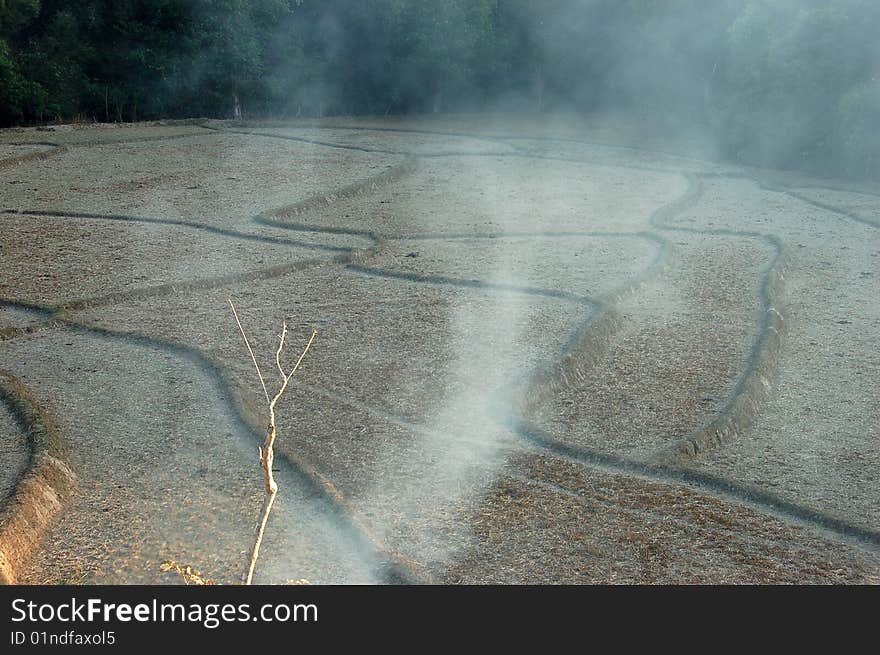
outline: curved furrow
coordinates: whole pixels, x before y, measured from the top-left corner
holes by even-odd
[[[821,584],[874,582],[880,556],[856,545],[843,542],[775,518],[741,503],[734,503],[678,485],[671,486],[624,475],[604,473],[558,459],[537,455],[517,457],[498,479],[473,517],[477,543],[445,574],[444,580],[471,583],[498,580],[515,583],[610,584],[617,583],[659,584]],[[546,510],[553,508],[551,521]]]
[[[248,241],[300,247],[306,249],[330,252],[348,252],[349,248],[267,236],[252,234],[181,219],[169,219],[113,214],[106,214],[44,210],[24,210],[6,209],[1,212],[13,215],[61,218],[86,219],[130,223],[165,225],[195,230],[226,237]]]
[[[57,306],[56,311],[63,314],[117,304],[122,302],[139,300],[192,291],[215,289],[235,284],[276,278],[313,267],[330,263],[341,263],[348,260],[348,255],[344,254],[328,259],[317,259],[301,260],[265,268],[226,275],[202,278],[133,289],[125,292],[113,293],[68,302]]]
[[[353,230],[333,227],[309,228],[309,226],[284,220],[285,217],[296,216],[304,212],[329,205],[338,200],[355,198],[361,195],[393,183],[414,172],[418,165],[418,158],[410,158],[366,179],[356,181],[328,193],[318,194],[294,203],[259,214],[253,220],[260,224],[299,231],[323,231],[329,234],[338,234],[365,237],[378,243],[378,237],[371,231]]]
[[[811,206],[842,216],[858,223],[873,228],[880,228],[880,222],[869,219],[856,213],[825,202],[819,201],[792,190],[782,187],[759,183],[760,188],[789,196]],[[868,195],[861,191],[856,192],[863,195]],[[821,189],[824,187],[810,187],[809,188]]]
[[[507,408],[500,408],[497,402],[492,413],[497,422],[528,443],[538,447],[539,452],[608,473],[630,475],[648,481],[671,485],[683,485],[700,492],[707,493],[727,501],[743,504],[793,524],[817,530],[832,537],[877,550],[880,546],[880,531],[871,530],[833,516],[784,499],[777,495],[713,475],[663,464],[641,461],[580,446],[572,446],[555,438],[518,417]],[[331,390],[309,387],[315,393],[341,403],[408,430],[434,437],[448,438],[446,434]]]
[[[474,134],[425,130],[388,128],[383,130],[350,126],[344,129],[355,131],[377,131],[458,137],[500,143],[510,147],[512,151],[484,152],[462,151],[430,152],[416,152],[409,150],[391,150],[348,145],[280,134],[225,129],[220,127],[208,127],[218,131],[294,141],[338,149],[393,155],[405,155],[417,158],[485,157],[503,157],[533,159],[592,165],[607,168],[620,168],[664,173],[677,172],[677,169],[635,164],[608,163],[584,158],[534,153],[509,141],[524,137],[505,135],[494,137],[478,136]],[[564,139],[545,139],[540,136],[533,139],[576,143],[582,145],[621,149],[627,151],[653,153],[695,163],[706,163],[702,160],[648,149]]]
[[[711,419],[671,447],[655,454],[653,458],[657,463],[673,464],[678,460],[694,457],[722,444],[747,427],[757,411],[759,403],[768,391],[778,352],[783,320],[778,307],[778,286],[783,278],[784,246],[779,238],[752,231],[728,230],[702,230],[668,225],[667,220],[698,203],[703,191],[699,176],[687,175],[688,188],[680,198],[654,212],[648,221],[654,229],[709,236],[725,236],[750,238],[762,241],[770,246],[776,254],[761,273],[760,299],[763,306],[755,338],[744,368],[720,411]],[[593,368],[622,324],[615,307],[623,297],[668,269],[669,264],[664,263],[672,251],[667,241],[656,233],[642,233],[661,242],[661,250],[652,266],[636,280],[626,283],[606,297],[595,299],[601,310],[579,329],[580,348],[563,353],[560,359],[529,386],[542,390],[544,398],[556,392],[561,384],[567,386],[570,379],[580,379],[584,368]]]
[[[776,254],[762,274],[761,294],[765,309],[746,366],[719,414],[669,449],[656,454],[649,463],[565,443],[510,412],[499,411],[499,415],[517,434],[559,456],[610,470],[638,475],[664,482],[696,484],[707,491],[724,493],[728,497],[744,501],[795,520],[814,524],[847,537],[852,536],[876,544],[879,534],[783,500],[772,495],[711,476],[682,471],[672,467],[681,457],[692,457],[722,443],[747,427],[761,397],[766,392],[778,348],[782,319],[775,307],[775,293],[781,276],[782,244],[778,239],[754,232],[727,230],[706,231],[672,226],[672,231],[756,238],[771,244]],[[613,307],[633,286],[628,283],[606,298],[598,311],[582,327],[575,343],[545,372],[529,384],[529,388],[542,390],[545,398],[578,377],[583,367],[595,366],[622,322]],[[697,204],[702,194],[702,186],[696,176],[688,176],[688,189],[680,198],[654,212],[649,222],[657,230],[670,229],[666,222],[679,213]],[[660,274],[670,250],[658,252],[658,258],[638,282],[643,283]],[[527,416],[531,408],[527,405],[522,412]]]
[[[51,315],[52,309],[40,304],[23,302],[16,300],[0,298],[0,308],[9,308],[23,313],[32,314],[42,319],[44,319]]]
[[[7,309],[19,314],[27,316],[31,316],[35,319],[23,325],[8,325],[0,327],[0,342],[13,339],[20,335],[33,332],[43,328],[52,323],[53,309],[38,304],[21,302],[9,299],[4,299],[0,298],[0,310]]]
[[[557,393],[561,387],[568,386],[572,380],[581,379],[585,370],[595,367],[625,320],[615,308],[619,302],[662,274],[670,265],[670,260],[673,254],[673,246],[662,236],[649,232],[640,232],[641,237],[655,242],[658,247],[654,258],[642,272],[621,284],[615,289],[604,295],[590,299],[590,305],[595,311],[579,326],[563,350],[554,360],[541,370],[535,371],[525,379],[515,382],[511,386],[521,385],[529,390],[525,406],[513,410],[528,415],[538,406]],[[674,201],[676,207],[680,203],[684,206],[696,201],[698,195],[689,188],[681,199]],[[498,393],[499,398],[509,396],[510,390],[506,389]]]
[[[0,328],[0,343],[12,340],[22,336],[29,335],[49,329],[53,329],[60,326],[59,320],[53,318],[22,327],[16,326]]]
[[[509,134],[507,135],[497,135],[495,138],[507,141],[537,141],[549,143],[568,143],[592,147],[598,147],[629,152],[645,153],[662,155],[671,159],[701,164],[716,163],[712,161],[684,155],[670,151],[640,146],[626,146],[608,142],[593,141],[581,139],[560,137],[534,137]]]
[[[373,268],[361,264],[347,263],[346,268],[356,273],[371,277],[400,280],[410,282],[430,285],[513,293],[562,300],[591,307],[595,307],[595,302],[586,296],[541,288],[488,282],[435,275],[422,275],[405,272]]]
[[[16,142],[5,144],[12,146],[41,146],[50,148],[50,150],[32,152],[17,156],[0,159],[0,170],[11,168],[24,163],[42,160],[57,156],[68,152],[73,148],[87,148],[108,145],[119,145],[134,143],[175,140],[180,139],[215,135],[218,133],[205,127],[205,132],[185,134],[135,137],[127,139],[111,140],[100,142],[64,143],[53,141],[38,141]]]
[[[22,142],[21,145],[46,145],[64,149],[97,147],[107,145],[123,145],[133,143],[143,143],[167,141],[216,135],[214,131],[199,125],[194,124],[193,127],[197,127],[205,131],[163,135],[151,135],[128,137],[123,136],[117,139],[108,139],[101,141],[71,141],[65,142],[62,140],[39,142]],[[12,145],[20,145],[16,143]]]
[[[706,160],[660,149],[655,149],[633,146],[623,146],[615,143],[591,141],[582,139],[559,137],[540,136],[536,137],[519,135],[514,133],[484,134],[472,132],[417,128],[362,126],[310,123],[300,125],[280,124],[265,124],[266,129],[277,128],[346,130],[362,132],[369,132],[457,137],[492,143],[502,143],[518,150],[522,149],[509,141],[535,141],[555,143],[570,143],[580,145],[613,149],[631,152],[638,152],[663,155],[674,159],[696,163],[706,163]],[[422,155],[425,156],[446,156],[447,153]],[[489,153],[489,156],[502,155],[506,153]],[[471,154],[466,153],[452,153],[453,156]],[[530,154],[534,157],[543,158],[538,154]]]
[[[521,151],[517,153],[454,153],[453,157],[471,154],[478,156],[499,156],[510,155],[538,159],[545,159],[612,167],[616,167],[667,173],[678,172],[678,169],[622,164],[602,164],[596,161],[534,153],[529,153],[508,141],[537,141],[554,143],[567,143],[639,153],[656,154],[695,164],[719,163],[723,161],[690,156],[670,150],[623,145],[612,142],[595,141],[570,137],[530,136],[512,133],[492,134],[419,128],[364,126],[315,123],[304,123],[296,126],[284,122],[264,124],[266,128],[291,128],[325,129],[431,135],[436,136],[449,136],[487,141],[492,143],[501,142]],[[787,193],[792,190],[780,185],[774,185],[744,168],[741,172],[705,172],[694,175],[703,178],[716,177],[753,180],[767,190]],[[833,185],[827,182],[804,184],[800,188],[851,192],[880,197],[880,192],[849,185]],[[225,128],[200,124],[206,129],[222,132]],[[392,154],[411,154],[415,157],[433,156],[403,152]],[[834,206],[820,207],[835,212]],[[325,144],[329,147],[340,147],[339,144]],[[264,134],[256,133],[265,136],[278,136]]]
[[[450,136],[494,143],[505,137],[497,137],[489,135],[480,135],[473,133],[410,128],[397,128],[325,124],[307,123],[295,125],[280,123],[276,124],[268,123],[260,125],[266,129],[280,129],[284,128],[301,129],[311,129],[346,130],[362,132],[394,133],[405,134],[416,134],[436,136]],[[258,129],[254,127],[250,129]]]
[[[565,484],[559,481],[550,481],[522,474],[511,473],[505,477],[526,485],[536,484],[557,493],[570,497],[586,504],[599,504],[607,508],[624,513],[636,519],[642,520],[646,519],[654,521],[671,522],[689,530],[694,528],[693,523],[683,520],[679,517],[670,515],[668,511],[661,511],[657,509],[639,508],[625,506],[618,501],[598,494],[588,496],[583,489],[575,488],[575,485]],[[746,532],[736,531],[726,528],[721,524],[716,523],[711,526],[711,530],[740,540],[759,545],[766,545],[766,540],[755,537]],[[754,509],[763,509],[761,505],[746,505]],[[655,478],[645,479],[651,482],[655,482]],[[709,497],[722,498],[719,495]]]
[[[202,231],[230,238],[322,251],[336,254],[325,259],[303,260],[231,274],[182,280],[171,283],[143,287],[121,292],[74,300],[56,305],[43,305],[0,299],[0,305],[35,314],[42,319],[39,325],[0,328],[0,341],[43,328],[57,326],[57,314],[110,305],[125,301],[155,297],[183,291],[213,289],[240,282],[270,279],[325,263],[351,263],[358,249],[350,247],[328,245],[283,238],[257,235],[180,219],[169,219],[112,214],[42,210],[5,210],[10,215],[88,219],[140,224],[156,224]],[[392,182],[414,170],[414,161],[410,160],[340,189],[329,195],[323,194],[264,212],[252,218],[253,222],[290,231],[317,234],[354,236],[366,239],[377,245],[380,238],[372,232],[330,227],[317,227],[283,221],[275,217],[296,214],[343,197],[353,197]]]
[[[657,463],[673,463],[680,458],[691,458],[721,445],[748,427],[770,388],[770,382],[776,367],[784,321],[779,306],[779,287],[784,277],[785,248],[783,242],[777,237],[756,232],[724,229],[706,230],[669,225],[667,221],[673,216],[667,212],[655,214],[651,220],[651,224],[661,230],[692,234],[743,237],[760,240],[769,245],[774,253],[773,257],[760,274],[760,298],[762,309],[756,334],[745,365],[726,401],[715,417],[668,449],[653,455]],[[702,184],[696,176],[689,176],[690,186],[699,186],[702,195]]]
[[[238,134],[242,135],[284,140],[302,143],[336,149],[377,154],[400,155],[409,153],[390,150],[340,144],[287,135],[271,134],[267,134],[245,130],[214,127],[209,127],[206,129],[213,129],[220,133]]]
[[[413,234],[391,237],[387,241],[436,241],[510,239],[551,238],[582,237],[616,237],[627,238],[636,237],[657,242],[664,242],[663,238],[653,232],[641,231],[628,232],[591,230],[575,231],[561,231],[543,230],[541,231],[502,231],[463,233],[433,233]]]
[[[436,158],[467,156],[494,156],[515,155],[516,153],[503,152],[437,151],[416,152],[412,150],[376,148],[367,146],[360,146],[335,142],[313,139],[286,134],[224,128],[207,128],[217,130],[222,133],[239,134],[274,139],[285,140],[336,149],[377,154],[396,155],[401,155],[413,157]],[[488,141],[491,139],[481,139],[468,136],[472,139]],[[447,134],[443,136],[460,136],[458,135]],[[500,141],[490,140],[495,144]],[[367,128],[360,131],[369,131]]]
[[[506,407],[493,414],[498,421],[527,442],[537,446],[547,454],[611,473],[634,475],[641,479],[672,485],[681,485],[734,502],[741,503],[789,522],[818,530],[835,538],[875,547],[880,545],[880,533],[785,500],[776,495],[712,475],[680,469],[654,463],[638,461],[625,457],[566,444],[518,418]],[[430,435],[447,437],[428,427],[329,390],[311,388],[318,394],[352,407],[409,430]]]
[[[836,538],[857,542],[875,549],[880,548],[880,531],[872,530],[836,517],[784,499],[775,494],[717,476],[696,471],[638,461],[624,457],[580,447],[571,447],[550,436],[525,422],[511,417],[508,423],[509,428],[553,456],[611,473],[621,473],[637,476],[643,479],[672,485],[683,484],[715,495],[723,499],[746,504],[790,522],[823,531]]]
[[[198,132],[167,135],[162,135],[135,137],[114,139],[98,142],[89,142],[69,144],[69,147],[92,147],[106,145],[121,145],[133,143],[143,143],[167,141],[191,138],[198,138],[206,136],[213,136],[214,132],[205,128],[205,132]]]
[[[110,305],[120,302],[160,296],[182,291],[212,289],[236,283],[273,278],[320,264],[350,262],[357,248],[329,245],[246,233],[185,220],[113,214],[43,210],[21,210],[9,209],[2,212],[11,215],[101,220],[126,223],[164,225],[202,231],[230,238],[295,247],[338,254],[324,259],[304,260],[232,274],[183,280],[172,283],[142,287],[123,292],[78,299],[56,305],[35,304],[0,298],[0,306],[34,314],[40,318],[40,327],[57,325],[56,314]],[[379,237],[372,232],[330,227],[318,227],[288,222],[274,217],[295,214],[331,202],[336,198],[351,197],[391,182],[413,170],[415,164],[412,160],[390,168],[380,173],[342,188],[328,195],[324,194],[259,214],[250,220],[254,222],[295,232],[362,237],[378,245]],[[32,325],[24,327],[0,327],[0,340],[8,339],[18,335],[32,332],[37,326]]]

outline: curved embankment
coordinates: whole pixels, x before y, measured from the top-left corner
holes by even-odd
[[[498,478],[474,518],[477,543],[453,564],[444,580],[468,584],[492,582],[535,583],[600,584],[636,582],[642,584],[858,584],[876,582],[879,563],[878,553],[776,518],[746,504],[725,499],[682,484],[672,485],[585,467],[544,453],[516,458]]]
[[[330,130],[400,134],[410,134],[443,137],[452,137],[505,145],[517,152],[493,152],[484,154],[495,156],[507,155],[573,162],[595,163],[572,157],[559,157],[529,151],[514,142],[518,141],[564,144],[604,148],[625,152],[642,153],[662,156],[670,160],[705,165],[707,160],[659,148],[650,148],[622,145],[610,142],[593,141],[571,137],[531,136],[502,132],[478,133],[445,129],[438,129],[397,127],[361,126],[327,123],[304,122],[296,125],[280,122],[266,121],[253,126],[244,121],[238,126],[243,129],[229,131],[246,134],[283,138],[292,138],[286,135],[268,132],[255,132],[256,129],[273,129]],[[415,153],[408,150],[397,150],[390,153],[429,157],[480,155],[484,153],[468,151],[451,151]],[[358,149],[358,147],[341,143],[312,140],[302,137],[291,137],[296,140],[336,148]],[[664,170],[654,167],[635,165],[622,166],[635,169]],[[224,132],[224,127],[214,126],[203,122],[200,126]],[[373,150],[377,152],[390,152],[386,150]]]
[[[356,508],[331,480],[305,459],[278,451],[275,459],[276,467],[285,466],[297,477],[311,485],[317,495],[324,498],[328,505],[328,509],[336,514],[340,520],[350,523],[345,530],[352,536],[360,535],[362,545],[376,552],[384,562],[385,570],[380,572],[388,583],[429,583],[432,579],[419,565],[400,553],[390,551],[370,529]],[[218,362],[196,349],[176,342],[138,334],[95,327],[68,319],[65,323],[73,330],[86,332],[137,344],[161,348],[195,364],[218,382],[218,386],[228,394],[223,400],[233,408],[236,417],[253,436],[256,443],[261,443],[265,436],[265,417],[253,415],[240,387],[232,382]]]
[[[480,135],[468,132],[460,132],[445,130],[434,130],[422,128],[389,127],[367,126],[358,126],[335,124],[327,124],[305,121],[296,125],[283,122],[271,121],[261,122],[256,125],[251,125],[243,120],[240,125],[245,131],[257,129],[310,129],[347,130],[357,132],[395,133],[408,134],[415,134],[446,137],[450,136],[494,143],[507,137],[497,137],[493,135]],[[204,122],[200,125],[207,129],[216,129],[222,131],[224,127],[218,127]],[[274,135],[264,132],[260,134]]]
[[[14,137],[3,141],[2,145],[15,146],[46,146],[66,149],[73,148],[87,148],[97,146],[172,140],[211,135],[216,132],[202,125],[201,119],[193,121],[184,121],[179,124],[150,125],[145,128],[115,123],[109,129],[91,126],[77,127],[71,130],[52,128],[36,128],[45,135],[45,140],[28,140],[16,141]],[[173,133],[167,134],[144,134],[143,130],[171,129]],[[93,138],[110,132],[118,133],[108,138]],[[187,127],[187,130],[180,130],[179,127]],[[132,131],[136,134],[125,134]],[[175,126],[179,130],[174,132]]]
[[[288,216],[296,216],[304,212],[322,207],[343,199],[352,199],[391,184],[416,171],[418,166],[418,159],[411,156],[408,159],[366,179],[353,182],[329,193],[319,194],[279,208],[258,214],[253,220],[259,224],[295,231],[320,232],[328,234],[356,236],[368,239],[375,245],[381,240],[373,231],[326,227],[319,228],[289,222],[281,219]]]
[[[163,225],[199,231],[220,236],[261,243],[275,244],[329,252],[347,252],[350,248],[280,238],[243,232],[190,221],[174,219],[164,219],[131,215],[90,213],[66,211],[31,210],[4,210],[2,213],[19,216],[30,216],[97,220],[127,223]]]
[[[772,259],[761,273],[760,300],[763,309],[757,330],[757,337],[752,346],[745,366],[727,400],[718,414],[702,426],[670,448],[654,455],[653,460],[659,464],[675,464],[683,458],[691,458],[721,445],[749,427],[770,388],[778,357],[784,324],[783,315],[778,307],[780,286],[784,278],[785,250],[783,242],[777,237],[756,232],[735,230],[702,230],[671,225],[667,222],[674,213],[662,213],[652,217],[652,224],[661,230],[704,235],[747,237],[762,241],[771,247],[774,254]],[[698,185],[702,194],[702,181],[695,176],[688,176],[692,186]]]
[[[693,211],[677,220],[682,225],[705,227],[723,222],[778,235],[788,245],[784,292],[786,326],[774,391],[747,432],[718,452],[689,464],[693,468],[749,484],[875,530],[880,526],[876,486],[872,481],[880,464],[880,452],[877,448],[878,398],[874,382],[880,370],[876,341],[880,320],[877,301],[878,228],[803,203],[787,195],[758,188],[749,179],[735,180],[705,181],[712,198],[705,211]],[[815,198],[834,202],[872,218],[877,207],[876,199],[815,192]]]
[[[495,291],[509,291],[557,298],[585,305],[591,309],[592,316],[580,328],[556,362],[535,373],[524,386],[529,389],[527,404],[523,411],[527,414],[572,381],[582,379],[585,371],[594,367],[624,322],[615,306],[625,297],[659,276],[672,265],[673,248],[667,239],[657,232],[629,233],[560,233],[570,236],[587,236],[591,235],[639,237],[654,242],[658,248],[654,259],[645,270],[610,293],[596,297],[530,287],[518,287],[431,275],[423,275],[350,264],[349,269],[362,274],[434,285],[479,288]],[[649,221],[652,228],[702,235],[734,236],[758,239],[770,245],[775,255],[762,274],[760,297],[764,311],[746,365],[727,401],[718,415],[666,451],[655,454],[656,463],[670,464],[681,458],[693,457],[722,443],[747,426],[762,396],[768,389],[782,324],[781,315],[775,307],[776,288],[782,276],[782,244],[778,239],[753,232],[719,230],[707,231],[669,226],[666,220],[697,204],[702,193],[700,178],[687,176],[688,186],[682,197],[653,213]],[[407,241],[449,239],[457,235],[441,234],[405,237]],[[505,233],[494,233],[486,237],[498,238],[512,235]],[[510,397],[505,389],[498,397]],[[462,235],[476,239],[482,235]]]
[[[296,478],[311,486],[315,496],[324,500],[331,515],[335,516],[343,532],[366,552],[374,552],[381,568],[377,573],[384,581],[394,584],[431,582],[430,576],[404,555],[388,550],[379,538],[375,536],[353,506],[331,481],[307,461],[281,453],[276,456],[276,466],[284,468]],[[234,415],[244,430],[253,436],[255,445],[263,440],[264,420],[250,411],[241,389],[228,378],[221,365],[197,349],[176,342],[129,332],[120,332],[88,325],[69,318],[55,318],[57,326],[67,330],[121,341],[125,343],[166,351],[195,365],[207,374],[225,395],[221,400],[233,409]],[[31,492],[27,480],[29,476],[44,476],[38,461],[36,467],[30,471],[16,494],[21,500],[10,507],[9,531],[16,534],[22,521],[28,524],[34,523],[32,516],[42,517],[38,532],[21,533],[27,537],[28,550],[18,549],[15,555],[4,559],[8,562],[6,579],[15,580],[15,572],[26,559],[32,547],[36,544],[44,527],[59,508],[67,493],[58,493],[58,502],[46,509],[42,497]],[[39,428],[37,435],[52,435],[52,443],[57,443],[57,429],[51,423],[48,429]],[[31,405],[24,405],[26,411],[32,414]],[[0,540],[0,554],[4,551]],[[8,525],[5,515],[3,525]]]
[[[18,483],[12,495],[6,499],[0,511],[0,584],[16,584],[17,572],[39,542],[45,529],[71,493],[76,481],[76,477],[67,461],[61,437],[53,420],[46,414],[21,380],[9,372],[0,370],[0,401],[7,405],[24,429],[30,450],[30,466]]]
[[[22,428],[16,416],[11,413],[5,404],[0,403],[0,499],[4,499],[12,495],[22,474],[27,470],[31,460],[31,450],[26,433]]]
[[[112,357],[118,358],[122,349],[138,349],[171,356],[174,361],[186,363],[205,377],[209,388],[199,390],[191,400],[199,404],[195,416],[214,405],[224,408],[222,414],[212,413],[214,418],[221,423],[230,422],[229,432],[242,435],[244,440],[255,445],[263,439],[265,427],[262,417],[245,400],[248,390],[231,381],[225,369],[213,358],[198,349],[172,340],[98,327],[68,319],[64,333],[109,342],[102,350],[116,353]],[[276,457],[276,467],[289,489],[292,483],[294,487],[286,498],[302,496],[306,506],[321,509],[318,513],[338,535],[331,542],[352,544],[351,555],[359,554],[363,564],[371,568],[371,578],[390,583],[417,583],[431,580],[420,575],[417,566],[405,557],[390,551],[369,530],[361,530],[363,523],[356,512],[349,512],[348,500],[338,492],[335,486],[305,461],[279,453]],[[195,463],[186,467],[189,484],[207,484],[215,493],[219,486],[209,478],[202,480],[191,475],[193,469],[198,469],[198,456],[191,445],[185,448],[186,454],[174,455],[176,446],[171,446],[166,455],[174,461],[168,468],[180,467],[180,461],[193,459]],[[146,498],[186,495],[186,486],[166,493],[161,485],[174,484],[173,479],[161,480],[166,475],[164,470],[146,479],[160,481],[157,489],[147,485],[142,491]],[[223,453],[218,455],[218,461],[234,464],[230,473],[234,473],[233,478],[249,478],[250,447],[244,444],[245,464],[240,461],[241,453],[229,461]],[[140,425],[140,429],[148,433],[155,430],[156,421],[164,420],[160,412],[157,419],[140,415],[125,423]],[[145,442],[144,448],[151,458],[164,456],[157,454],[157,447],[164,453],[166,441],[157,434],[152,442]],[[267,568],[286,553],[285,540],[281,538],[265,559]],[[99,467],[97,472],[83,473],[83,484],[104,483],[103,468]],[[112,460],[101,467],[125,471],[132,467],[124,462],[116,463]],[[228,504],[229,494],[238,495],[243,492],[238,486],[249,487],[238,480],[235,491],[222,494],[223,502]],[[237,551],[234,544],[229,544],[223,555],[224,560],[234,556]],[[202,428],[195,426],[189,434],[197,442]],[[165,519],[173,522],[179,512],[173,509]],[[169,429],[176,432],[181,421],[174,419]],[[211,429],[209,420],[200,418],[203,429]],[[130,382],[132,391],[137,389],[138,379],[134,376]],[[91,535],[86,532],[86,545],[93,547]],[[210,400],[201,401],[195,400],[205,394],[210,394]],[[194,387],[186,387],[184,395],[193,393]],[[115,490],[111,488],[106,490],[112,499]],[[90,439],[85,447],[95,449]],[[120,401],[117,394],[117,401],[127,408],[126,401]],[[86,439],[81,430],[78,439]],[[193,420],[188,410],[186,420]],[[79,503],[81,512],[87,504]],[[135,412],[138,401],[132,400]],[[107,429],[113,432],[112,421]],[[89,363],[86,370],[97,364]],[[238,530],[235,535],[248,533]],[[180,374],[175,372],[174,377],[180,379]],[[310,524],[306,522],[302,529],[306,529]],[[285,578],[275,577],[274,582]],[[299,521],[294,521],[293,525],[300,525]],[[254,478],[254,489],[258,486]],[[207,452],[215,452],[208,447]],[[144,466],[160,465],[156,463]]]

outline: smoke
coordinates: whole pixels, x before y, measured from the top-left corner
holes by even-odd
[[[440,284],[449,305],[443,341],[427,345],[442,363],[437,370],[409,370],[408,377],[439,377],[443,382],[440,393],[423,412],[405,444],[395,441],[377,457],[371,483],[358,494],[358,501],[386,542],[441,571],[474,542],[472,517],[513,453],[522,451],[524,445],[509,431],[509,416],[522,407],[522,382],[553,353],[561,351],[586,309],[573,299],[557,297],[552,291],[560,278],[577,277],[545,266],[542,257],[551,256],[554,247],[569,252],[564,239],[534,237],[504,238],[504,234],[534,234],[561,228],[571,210],[558,200],[559,182],[545,170],[535,173],[533,160],[479,157],[440,159],[425,163],[427,177],[436,181],[438,198],[457,195],[447,208],[418,201],[395,208],[400,213],[427,217],[425,223],[411,227],[414,232],[431,233],[441,224],[445,230],[475,230],[473,239],[430,239],[419,244],[421,273],[470,283],[467,287]],[[524,186],[530,202],[538,199],[541,210],[518,206]],[[448,174],[434,177],[433,166],[442,167]],[[387,284],[419,284],[411,281],[387,280]],[[582,252],[587,260],[593,254],[589,243]],[[501,238],[485,238],[484,230]],[[408,240],[402,252],[415,246]],[[397,384],[409,384],[405,376]]]

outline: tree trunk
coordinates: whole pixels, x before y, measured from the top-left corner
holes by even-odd
[[[241,120],[242,116],[241,107],[239,97],[237,91],[237,83],[233,80],[232,91],[233,115],[233,120]]]
[[[432,106],[432,112],[437,113],[441,112],[443,108],[444,86],[444,82],[442,78],[437,80]]]
[[[539,114],[543,112],[544,99],[545,83],[542,66],[538,65],[536,69],[536,81],[537,103],[537,110]]]

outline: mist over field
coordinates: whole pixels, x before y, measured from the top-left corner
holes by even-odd
[[[275,471],[280,489],[256,572],[258,582],[381,583],[660,583],[875,582],[880,580],[880,521],[878,429],[880,222],[880,2],[857,0],[0,0],[0,490],[0,581],[153,583],[166,580],[171,559],[224,582],[238,581],[265,497],[257,450],[266,435],[266,409],[250,346],[273,393],[278,368],[291,367],[313,331],[318,335],[278,407]],[[25,531],[6,509],[44,460],[59,469],[58,501]],[[251,342],[246,346],[228,308],[233,298]],[[275,360],[282,320],[289,329],[286,352]]]
[[[71,119],[111,121],[203,116],[244,118],[482,111],[553,113],[623,112],[634,117],[646,132],[710,138],[719,156],[751,164],[862,178],[880,175],[880,39],[880,6],[871,0],[670,0],[663,2],[604,0],[440,0],[432,3],[401,0],[293,0],[126,0],[6,0],[0,7],[0,121],[6,125]]]

